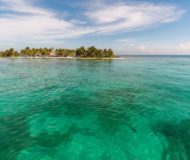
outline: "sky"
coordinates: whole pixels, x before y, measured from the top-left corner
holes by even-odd
[[[73,49],[82,46],[88,47],[91,46],[95,46],[98,48],[112,48],[117,55],[139,55],[143,54],[150,55],[154,54],[165,55],[173,54],[190,55],[190,0],[0,0],[0,51],[12,47],[18,50],[27,46],[32,47],[40,47],[69,48]]]

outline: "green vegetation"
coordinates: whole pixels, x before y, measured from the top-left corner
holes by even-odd
[[[93,57],[98,58],[110,58],[115,57],[114,53],[113,53],[112,49],[98,49],[93,46],[88,48],[82,47],[78,48],[74,50],[69,49],[65,49],[61,48],[60,49],[48,48],[32,48],[26,47],[26,48],[19,51],[16,51],[16,50],[12,48],[4,51],[0,51],[0,57],[72,57],[85,58],[89,58]]]

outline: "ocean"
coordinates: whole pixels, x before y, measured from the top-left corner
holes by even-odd
[[[87,60],[65,59],[32,59],[4,58],[0,59],[0,160],[190,160],[190,57],[186,56],[131,56],[124,59],[112,60]]]

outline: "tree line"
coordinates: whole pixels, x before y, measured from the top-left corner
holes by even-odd
[[[113,53],[112,49],[97,49],[97,48],[93,46],[88,48],[82,47],[78,48],[74,50],[70,49],[58,48],[60,49],[48,48],[33,48],[27,47],[24,49],[20,49],[22,50],[18,51],[12,48],[8,49],[4,51],[0,51],[0,57],[77,57],[86,58],[90,57],[105,58],[115,57],[114,52]]]

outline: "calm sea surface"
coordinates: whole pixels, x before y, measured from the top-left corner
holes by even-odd
[[[0,59],[0,160],[190,160],[190,57],[157,57],[132,57],[122,60],[76,60],[54,59]]]

